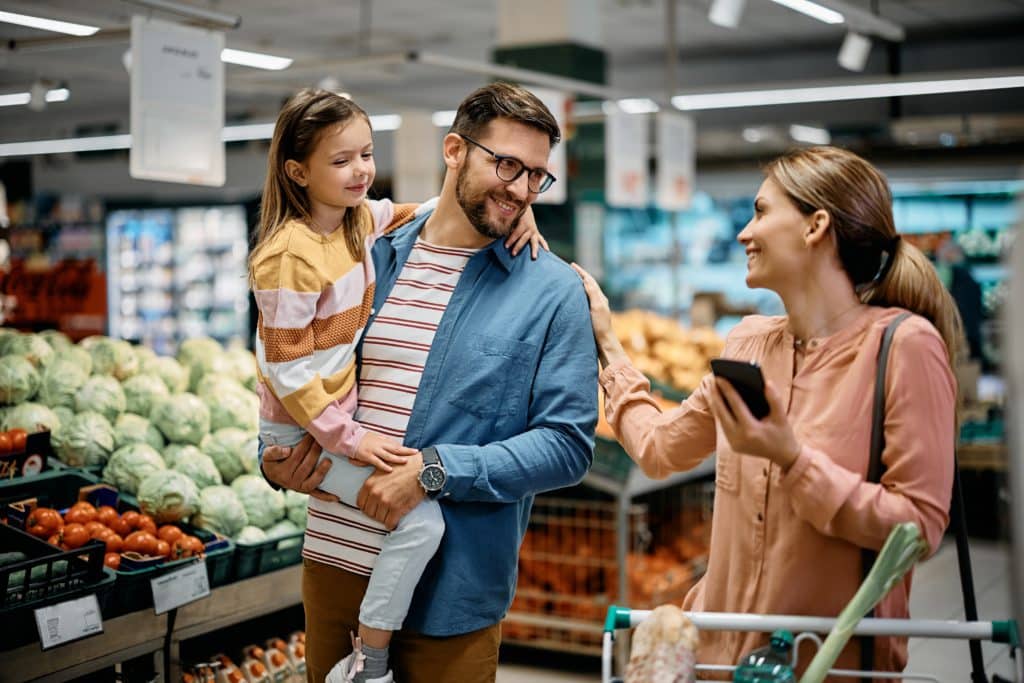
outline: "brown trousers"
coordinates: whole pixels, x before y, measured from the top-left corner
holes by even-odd
[[[305,612],[307,670],[309,683],[322,683],[331,668],[352,651],[350,633],[357,633],[359,607],[369,579],[322,563],[303,559],[302,595]],[[450,637],[433,637],[402,631],[395,633],[390,646],[389,661],[396,683],[493,683],[496,678],[500,640],[500,623],[474,632]]]

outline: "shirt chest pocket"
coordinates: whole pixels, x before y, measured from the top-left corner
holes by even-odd
[[[448,401],[457,408],[479,418],[489,418],[514,414],[522,410],[521,404],[532,381],[530,368],[535,346],[526,342],[489,335],[475,335],[465,348],[452,351],[460,355],[451,362],[452,371]]]
[[[722,492],[737,493],[739,489],[740,478],[741,456],[728,447],[720,429],[718,435],[718,447],[716,451],[716,490]]]

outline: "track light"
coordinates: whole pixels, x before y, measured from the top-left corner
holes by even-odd
[[[838,54],[838,64],[849,71],[859,72],[863,71],[866,65],[872,45],[870,38],[850,30],[845,37]]]
[[[746,0],[713,0],[709,11],[708,18],[711,23],[721,27],[734,29],[738,27]]]

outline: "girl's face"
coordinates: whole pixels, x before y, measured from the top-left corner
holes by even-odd
[[[764,288],[779,292],[789,284],[799,279],[809,263],[810,253],[805,237],[812,218],[802,214],[774,180],[767,177],[760,187],[754,203],[754,216],[737,237],[738,241],[745,247],[747,256],[747,270],[746,282],[749,288]]]
[[[305,162],[301,164],[306,190],[312,203],[318,203],[333,208],[349,208],[357,206],[365,199],[368,188],[372,185],[375,175],[372,134],[368,122],[360,116],[352,121],[325,129],[320,135],[313,151]]]

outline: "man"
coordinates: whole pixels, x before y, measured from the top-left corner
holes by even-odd
[[[329,463],[317,463],[319,448],[308,438],[293,449],[268,448],[261,461],[266,477],[278,485],[312,494],[304,550],[303,595],[307,626],[307,658],[311,681],[321,681],[331,666],[351,650],[349,634],[357,630],[359,606],[382,535],[427,495],[441,501],[446,527],[442,543],[419,583],[403,632],[395,634],[390,650],[395,680],[405,683],[486,682],[496,679],[500,627],[514,592],[519,548],[535,493],[576,484],[590,466],[597,413],[597,360],[586,297],[578,277],[565,263],[545,252],[537,262],[512,258],[503,243],[529,205],[555,180],[546,170],[550,151],[561,137],[554,117],[534,95],[516,86],[498,83],[475,90],[461,105],[442,149],[447,172],[437,206],[378,240],[372,251],[377,274],[374,312],[362,340],[358,421],[421,451],[390,473],[374,472],[359,493],[359,510],[340,504],[316,489]]]

